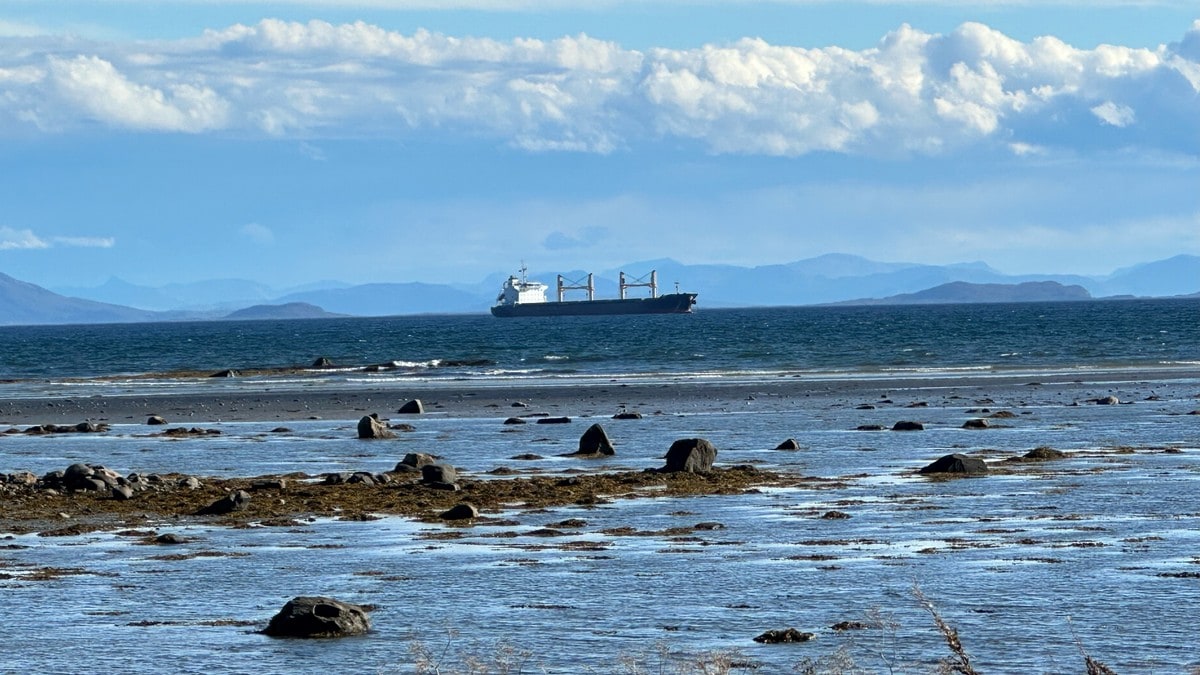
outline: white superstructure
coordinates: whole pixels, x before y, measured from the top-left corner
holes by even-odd
[[[497,298],[497,304],[504,306],[543,303],[547,302],[545,294],[548,288],[545,284],[535,281],[529,281],[526,277],[526,268],[522,266],[519,277],[515,275],[509,277],[504,284],[501,292]]]

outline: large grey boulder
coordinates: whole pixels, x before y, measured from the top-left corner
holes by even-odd
[[[363,439],[383,439],[394,438],[395,434],[389,429],[386,424],[380,420],[377,413],[372,413],[361,418],[358,423],[357,428],[358,438]]]
[[[666,463],[661,472],[680,472],[699,473],[711,471],[718,451],[708,440],[701,438],[677,439],[668,450],[665,457]]]
[[[424,466],[435,463],[437,458],[431,454],[423,453],[406,453],[402,460],[398,462],[393,471],[397,473],[404,472],[414,472],[419,471]]]
[[[332,638],[366,634],[370,629],[370,622],[366,610],[359,606],[327,597],[313,596],[300,596],[288,601],[284,606],[270,621],[263,633],[270,636],[281,637],[312,638]]]
[[[924,474],[985,474],[988,470],[986,464],[983,460],[958,453],[943,456],[921,469],[919,473]]]
[[[579,440],[578,449],[575,454],[585,455],[593,455],[597,454],[606,455],[615,455],[615,450],[610,440],[602,426],[597,423],[590,426],[582,435]]]
[[[457,473],[454,467],[448,464],[437,462],[438,463],[428,464],[421,467],[422,475],[422,483],[433,485],[445,485],[457,483]]]

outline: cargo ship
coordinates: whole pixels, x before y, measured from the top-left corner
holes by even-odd
[[[656,271],[650,271],[649,282],[627,281],[624,271],[620,273],[619,299],[596,299],[593,275],[589,273],[585,284],[569,284],[561,274],[557,277],[557,301],[548,301],[546,295],[548,285],[526,279],[526,268],[522,267],[519,275],[509,276],[490,312],[497,317],[525,317],[691,313],[697,294],[681,292],[659,295]],[[565,294],[571,290],[582,290],[587,292],[587,300],[565,300]],[[627,297],[627,290],[642,287],[649,288],[649,297]]]

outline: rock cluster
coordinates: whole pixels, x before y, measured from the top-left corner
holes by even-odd
[[[124,500],[133,498],[137,492],[154,489],[162,489],[166,487],[164,479],[156,474],[143,475],[135,473],[124,476],[99,464],[74,463],[62,470],[51,471],[39,478],[29,471],[20,471],[9,474],[0,474],[0,492],[10,492],[31,490],[55,494],[74,492],[91,492],[106,493],[114,499]]]

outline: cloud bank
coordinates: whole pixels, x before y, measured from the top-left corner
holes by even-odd
[[[359,137],[397,139],[463,136],[535,152],[569,151],[608,153],[649,143],[694,144],[711,153],[786,156],[823,152],[876,156],[936,155],[989,146],[1028,156],[1051,148],[1072,151],[1136,148],[1189,153],[1200,152],[1200,20],[1190,25],[1179,41],[1153,49],[1107,45],[1081,50],[1049,35],[1023,43],[980,23],[968,23],[947,34],[931,34],[903,24],[866,50],[775,45],[755,38],[688,49],[631,50],[583,35],[550,40],[461,38],[422,31],[407,35],[366,24],[295,23],[267,19],[253,25],[236,25],[184,40],[144,42],[84,42],[72,38],[16,37],[0,44],[0,135],[77,134],[103,130],[313,139]]]

